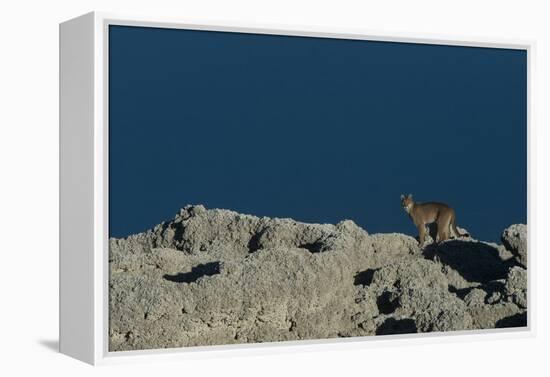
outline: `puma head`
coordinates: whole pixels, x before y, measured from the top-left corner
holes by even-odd
[[[406,196],[402,194],[401,197],[401,205],[404,210],[408,213],[410,212],[414,203],[413,201],[412,194],[409,194]]]

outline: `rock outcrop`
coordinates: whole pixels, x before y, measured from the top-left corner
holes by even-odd
[[[525,231],[525,225],[513,225],[503,233],[503,246],[467,238],[447,241],[438,245],[430,244],[421,249],[414,238],[401,234],[369,234],[348,219],[337,224],[307,224],[288,219],[261,218],[218,209],[209,210],[200,205],[185,207],[171,220],[158,225],[154,229],[122,239],[110,239],[109,321],[110,351],[325,338],[526,326],[527,286]]]
[[[525,267],[527,267],[527,228],[525,224],[514,224],[504,230],[501,238],[503,245],[512,252],[519,263]]]

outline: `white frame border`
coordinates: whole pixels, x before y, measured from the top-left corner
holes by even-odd
[[[94,245],[93,287],[94,325],[93,354],[92,364],[108,364],[124,362],[145,362],[157,360],[175,360],[234,356],[354,349],[362,349],[373,347],[441,343],[535,337],[536,309],[534,280],[536,275],[536,254],[533,247],[534,213],[533,200],[536,196],[534,178],[532,174],[534,166],[534,129],[532,122],[533,69],[535,42],[531,40],[517,40],[497,38],[379,32],[361,29],[338,28],[242,22],[188,20],[98,12],[93,12],[82,17],[93,17],[94,31],[94,157],[94,227],[93,231]],[[460,46],[513,49],[527,51],[527,87],[528,207],[528,327],[522,328],[496,329],[433,333],[310,340],[284,342],[214,346],[109,352],[108,346],[108,153],[108,25],[116,25],[199,30],[314,37]]]

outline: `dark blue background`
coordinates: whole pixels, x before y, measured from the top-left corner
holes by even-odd
[[[109,57],[110,237],[121,237],[144,230],[172,217],[183,205],[201,203],[210,208],[224,208],[259,216],[290,217],[301,221],[334,223],[350,218],[370,232],[402,232],[413,235],[417,232],[400,206],[399,194],[412,192],[418,201],[444,201],[456,208],[458,225],[467,228],[476,239],[497,240],[505,226],[526,221],[527,176],[526,103],[526,51],[513,50],[262,35],[116,26],[110,26]]]

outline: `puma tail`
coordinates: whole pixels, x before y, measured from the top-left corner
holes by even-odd
[[[453,214],[451,222],[452,229],[455,234],[456,237],[470,237],[470,234],[466,232],[467,233],[461,234],[459,231],[456,225],[456,219],[454,214]]]

